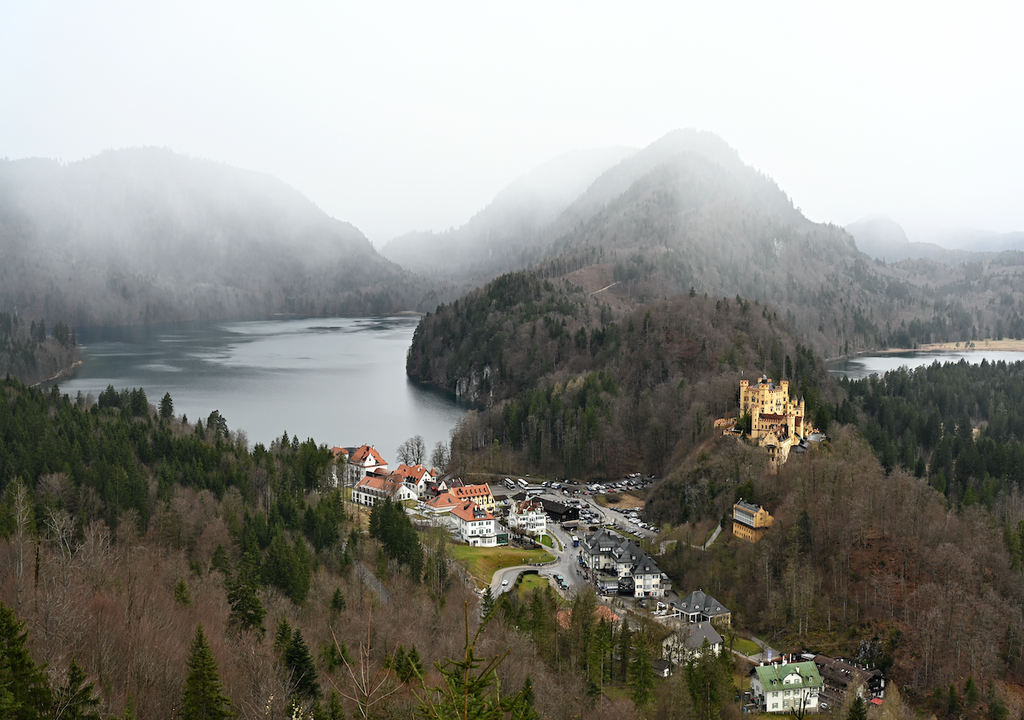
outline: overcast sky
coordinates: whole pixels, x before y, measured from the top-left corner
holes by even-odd
[[[275,175],[302,191],[333,216],[352,222],[378,245],[409,230],[440,230],[463,223],[515,177],[567,150],[616,145],[643,147],[676,127],[713,130],[736,148],[745,161],[774,178],[809,218],[843,225],[874,213],[888,214],[919,240],[929,228],[968,226],[1000,231],[1024,230],[1021,171],[1024,161],[1023,3],[728,3],[388,2],[259,4],[252,2],[0,2],[0,156],[80,159],[110,148],[153,145]]]

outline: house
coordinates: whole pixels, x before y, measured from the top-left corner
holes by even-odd
[[[404,464],[400,464],[394,472],[394,475],[400,477],[402,481],[411,487],[416,493],[418,497],[422,498],[427,492],[428,485],[434,478],[433,473],[424,466],[420,464],[411,466]]]
[[[579,508],[568,506],[554,500],[543,497],[535,498],[540,501],[546,513],[552,521],[560,524],[565,522],[576,521],[579,519]]]
[[[701,590],[690,592],[675,608],[688,623],[708,623],[727,626],[731,624],[731,611],[716,599],[708,595]]]
[[[690,658],[701,656],[706,640],[710,652],[716,655],[720,654],[724,645],[722,638],[711,623],[707,622],[691,623],[684,624],[678,628],[662,642],[662,657],[673,664],[680,665],[686,663]]]
[[[541,503],[532,499],[513,501],[506,520],[510,531],[534,537],[539,537],[546,533],[546,521],[547,517]]]
[[[352,472],[358,478],[376,472],[387,471],[388,464],[373,447],[365,444],[355,449],[349,454],[348,464]]]
[[[460,500],[471,501],[482,507],[489,513],[493,513],[495,504],[495,500],[488,485],[484,484],[479,485],[457,486],[450,487],[448,492]]]
[[[461,538],[471,546],[492,547],[496,546],[498,542],[495,518],[485,509],[472,501],[460,501],[450,512],[453,528]]]
[[[358,504],[366,506],[372,506],[386,498],[390,499],[394,502],[401,502],[405,500],[415,500],[416,496],[413,490],[401,482],[387,476],[373,475],[368,475],[358,482],[353,489],[353,501]]]
[[[594,571],[599,586],[607,591],[609,575],[617,579],[617,588],[619,593],[628,592],[636,597],[663,597],[670,588],[670,583],[647,553],[631,541],[605,529],[602,529],[582,539],[580,555],[583,564]]]
[[[799,443],[810,430],[805,421],[805,401],[792,401],[789,396],[789,381],[783,381],[777,386],[765,374],[752,385],[746,380],[740,380],[740,413],[751,417],[750,440],[767,451],[769,457],[768,468],[775,471],[787,460],[790,449]]]
[[[814,662],[798,662],[793,663],[761,665],[752,669],[750,686],[753,701],[766,713],[791,713],[814,712],[818,711],[819,695],[823,686],[823,681]]]
[[[652,670],[654,671],[655,675],[664,678],[668,678],[671,673],[671,662],[661,659],[656,659],[652,661]]]
[[[864,699],[880,699],[884,697],[885,689],[885,677],[879,669],[868,669],[840,658],[835,659],[820,655],[810,656],[806,655],[802,657],[813,657],[813,661],[823,679],[824,691],[841,704],[848,690],[853,689]]]
[[[742,498],[733,506],[733,534],[738,538],[755,543],[759,541],[773,524],[774,520],[772,516],[760,506],[746,502]]]

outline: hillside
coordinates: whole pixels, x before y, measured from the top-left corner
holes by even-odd
[[[463,226],[440,232],[413,232],[389,241],[381,250],[381,254],[403,267],[434,277],[485,281],[501,273],[521,269],[531,263],[541,249],[547,228],[599,175],[634,152],[628,148],[613,147],[566,153],[547,162],[514,181]]]
[[[453,458],[493,447],[494,471],[512,464],[554,474],[610,477],[633,469],[662,474],[711,434],[713,418],[734,411],[741,371],[750,376],[764,371],[776,378],[789,378],[807,399],[810,413],[819,405],[819,387],[826,379],[823,362],[795,339],[786,323],[772,309],[745,300],[694,295],[655,301],[622,312],[569,283],[542,280],[530,273],[509,274],[422,319],[408,353],[407,372],[415,379],[441,386],[487,407],[468,418],[452,448]]]
[[[328,216],[302,195],[273,177],[152,148],[111,151],[71,164],[39,159],[0,162],[0,309],[53,322],[60,320],[76,326],[138,324],[185,320],[244,319],[282,313],[310,315],[377,314],[437,305],[429,285],[380,257],[357,228]]]

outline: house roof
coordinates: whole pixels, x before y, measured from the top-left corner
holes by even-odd
[[[376,475],[367,475],[358,482],[354,488],[361,489],[375,490],[383,493],[390,497],[396,494],[400,488],[401,483],[396,483],[388,477]]]
[[[422,479],[430,477],[430,474],[426,467],[421,464],[410,466],[405,464],[401,464],[395,469],[394,474],[401,476],[404,481],[418,482]]]
[[[486,485],[471,485],[465,486],[452,487],[450,492],[458,498],[462,499],[481,498],[485,498],[491,495],[490,488]]]
[[[372,447],[364,444],[358,448],[352,453],[351,462],[355,464],[368,465],[385,465],[387,464],[376,450]]]
[[[714,598],[708,595],[701,590],[690,592],[677,607],[686,613],[691,613],[698,612],[711,617],[731,613],[724,605]]]
[[[814,662],[800,662],[787,664],[758,666],[753,669],[765,690],[800,687],[820,687],[823,682]]]
[[[621,619],[619,615],[603,604],[597,604],[594,609],[594,613],[595,620],[599,621],[603,620],[609,623],[618,623]],[[571,609],[562,609],[556,614],[556,618],[561,627],[568,629],[571,622],[572,613]]]
[[[512,513],[519,514],[529,512],[543,512],[543,507],[541,503],[531,499],[522,500],[514,502],[512,509]]]
[[[688,624],[678,630],[677,633],[682,640],[687,649],[698,650],[702,647],[705,638],[712,647],[723,644],[723,639],[713,626],[709,622]]]
[[[336,446],[332,447],[332,453],[336,461],[340,456],[344,456],[347,458],[349,454],[349,450],[347,448]]]
[[[449,510],[460,504],[461,501],[449,493],[444,492],[425,503],[429,506],[441,510]]]
[[[463,501],[451,509],[452,514],[467,522],[494,520],[493,516],[483,508],[471,501]]]

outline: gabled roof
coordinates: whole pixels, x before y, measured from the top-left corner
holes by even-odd
[[[531,499],[522,500],[514,502],[511,511],[515,514],[519,514],[529,512],[543,512],[543,507],[541,503]]]
[[[726,614],[730,612],[725,606],[714,598],[706,594],[700,589],[689,594],[677,607],[686,613],[700,612],[709,617]]]
[[[453,507],[451,511],[453,515],[467,522],[494,520],[493,516],[484,509],[472,501],[464,501]]]
[[[450,491],[452,494],[461,499],[466,499],[486,497],[491,495],[490,488],[486,485],[471,485],[467,486],[452,487]]]
[[[425,503],[429,506],[439,510],[449,510],[460,504],[461,501],[449,493],[444,492]]]
[[[684,644],[688,649],[699,650],[702,646],[705,638],[711,647],[723,644],[723,639],[710,622],[704,622],[685,625],[677,631],[678,636],[682,639]]]
[[[380,491],[390,497],[394,496],[399,491],[401,483],[396,483],[388,477],[377,475],[367,475],[358,482],[355,487],[357,489],[366,489]]]
[[[811,687],[822,687],[822,679],[814,662],[800,662],[777,665],[768,665],[758,666],[754,668],[755,673],[766,691],[772,689]]]
[[[431,477],[429,470],[421,464],[409,466],[405,464],[401,464],[395,469],[394,474],[401,476],[404,481],[418,483],[420,480]]]
[[[349,449],[342,447],[336,446],[332,448],[332,453],[336,461],[340,456],[347,458],[349,454]]]
[[[372,447],[364,444],[355,450],[352,454],[350,460],[353,464],[368,465],[385,465],[387,464],[376,450]]]

